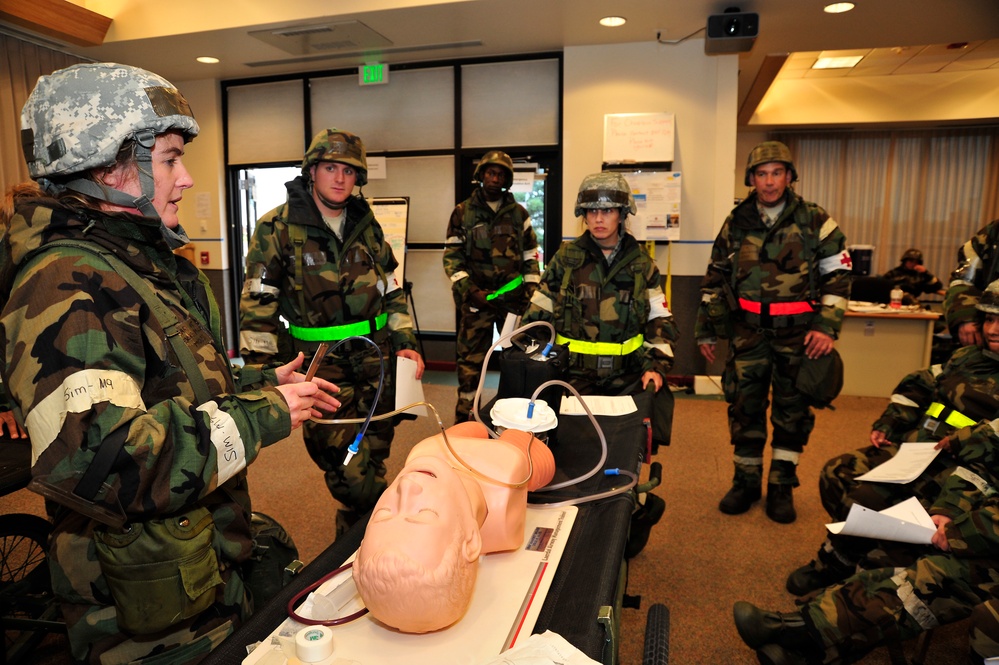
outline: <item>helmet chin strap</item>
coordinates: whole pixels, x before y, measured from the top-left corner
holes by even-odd
[[[350,197],[339,203],[330,200],[323,196],[322,193],[315,189],[314,183],[310,183],[310,188],[312,192],[323,204],[325,206],[333,210],[341,210],[347,207]]]
[[[135,155],[138,178],[142,194],[135,196],[106,185],[102,186],[89,179],[79,178],[69,181],[64,185],[66,189],[72,190],[115,205],[137,209],[145,217],[160,220],[159,215],[152,203],[155,191],[155,187],[152,172],[152,148],[155,143],[155,135],[150,131],[144,130],[135,134],[136,145]]]

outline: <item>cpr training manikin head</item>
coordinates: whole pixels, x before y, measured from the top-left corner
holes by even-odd
[[[446,432],[450,450],[440,434],[415,444],[404,467],[376,504],[352,569],[358,592],[372,616],[382,623],[406,633],[423,633],[443,629],[461,619],[471,602],[480,554],[516,549],[523,543],[527,492],[547,484],[555,472],[550,450],[535,439],[530,447],[531,462],[525,452],[532,437],[529,433],[506,429],[499,439],[489,439],[486,428],[477,422],[457,424]]]

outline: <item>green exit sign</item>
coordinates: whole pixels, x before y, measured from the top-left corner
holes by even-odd
[[[374,64],[367,64],[359,66],[359,85],[371,85],[388,83],[389,77],[389,68],[387,64],[378,63]]]

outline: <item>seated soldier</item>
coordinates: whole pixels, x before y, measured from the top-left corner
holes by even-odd
[[[734,606],[735,625],[744,642],[756,650],[761,663],[789,664],[854,662],[887,640],[906,640],[926,630],[972,616],[982,625],[982,616],[999,596],[995,582],[999,565],[999,533],[994,526],[999,520],[999,419],[994,409],[992,417],[941,438],[939,446],[955,457],[957,466],[942,481],[942,488],[928,508],[936,528],[929,547],[909,547],[918,556],[908,565],[863,570],[806,598],[796,613],[766,612],[744,601]],[[999,281],[991,283],[978,303],[985,347],[980,350],[979,362],[999,361]],[[977,650],[988,641],[985,636],[972,647]],[[976,351],[978,346],[961,348],[961,352]],[[949,367],[962,357],[957,354]],[[944,413],[932,417],[945,420]]]
[[[947,364],[911,373],[900,382],[884,412],[872,426],[871,446],[838,456],[828,461],[820,475],[820,496],[824,507],[835,522],[845,520],[851,506],[856,503],[873,510],[882,510],[914,495],[927,507],[935,500],[945,479],[964,459],[963,453],[941,453],[919,478],[905,485],[862,482],[855,479],[895,455],[900,441],[946,441],[942,447],[969,434],[973,425],[994,419],[999,413],[999,340],[998,333],[976,345],[960,348]],[[814,560],[790,574],[786,586],[789,592],[800,596],[842,580],[853,574],[858,566],[907,565],[916,553],[912,548],[887,544],[873,551],[874,541],[855,537],[828,535]],[[980,320],[999,331],[999,285],[998,281],[989,286],[977,305]],[[877,559],[864,565],[861,560],[873,552]]]
[[[523,543],[528,491],[545,486],[554,475],[554,462],[550,450],[527,432],[506,429],[498,439],[489,440],[487,429],[481,423],[469,421],[448,428],[446,441],[441,433],[415,444],[402,470],[375,505],[353,567],[353,575],[359,594],[374,618],[405,633],[421,633],[442,629],[461,619],[471,600],[480,554],[516,549]]]

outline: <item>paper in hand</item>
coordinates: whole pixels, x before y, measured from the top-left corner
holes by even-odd
[[[936,526],[927,512],[914,496],[903,502],[879,512],[864,507],[857,504],[853,504],[845,522],[826,524],[827,528],[831,533],[917,544],[930,544],[932,537],[936,530]]]
[[[403,356],[396,356],[397,363],[396,384],[396,395],[395,408],[399,409],[414,403],[425,401],[424,393],[421,381],[416,379],[417,362]],[[427,412],[426,407],[421,405],[408,410],[407,413],[426,416]]]
[[[903,484],[911,482],[920,476],[941,451],[935,448],[938,442],[908,442],[902,444],[894,457],[862,475],[857,477],[857,480]]]

